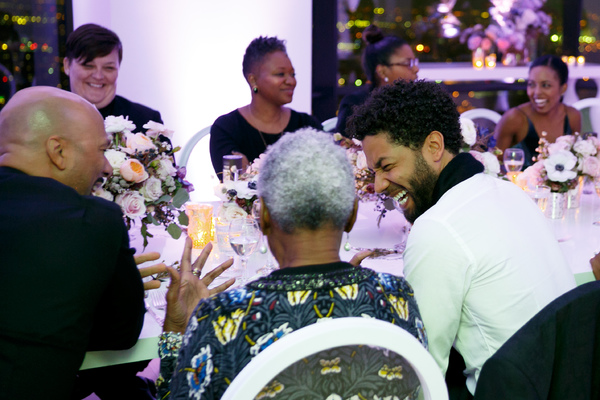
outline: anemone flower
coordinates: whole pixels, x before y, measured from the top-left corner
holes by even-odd
[[[553,154],[543,161],[546,170],[548,179],[557,182],[565,182],[577,177],[577,173],[575,169],[577,162],[577,157],[569,151],[563,150]]]

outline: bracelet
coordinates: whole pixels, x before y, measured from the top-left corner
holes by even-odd
[[[160,335],[158,344],[159,350],[159,357],[162,359],[168,357],[177,357],[181,346],[182,340],[182,333],[176,332],[164,332]]]

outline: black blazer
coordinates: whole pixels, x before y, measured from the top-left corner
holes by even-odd
[[[130,248],[128,235],[119,206],[100,198],[80,195],[71,188],[51,179],[30,176],[12,168],[0,167],[0,275],[2,282],[0,293],[0,399],[70,399],[74,379],[87,350],[125,349],[135,345],[142,328],[145,310],[143,285]]]

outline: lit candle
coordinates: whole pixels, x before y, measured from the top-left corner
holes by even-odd
[[[486,56],[485,57],[485,64],[486,68],[491,69],[495,68],[496,64],[496,55],[497,54],[493,53]]]
[[[211,205],[206,204],[188,203],[186,206],[186,213],[189,219],[188,228],[188,235],[192,240],[194,249],[201,249],[214,239],[213,234],[212,218],[213,208]]]
[[[584,66],[585,62],[585,57],[581,55],[577,57],[577,65],[580,66]]]
[[[576,57],[574,56],[569,56],[568,59],[567,63],[570,67],[571,66],[575,65],[576,61]]]
[[[566,65],[568,62],[568,56],[564,55],[561,58],[561,59]]]
[[[473,53],[472,64],[473,62],[473,67],[476,69],[482,69],[484,66],[484,53],[482,49],[481,48],[477,48]]]

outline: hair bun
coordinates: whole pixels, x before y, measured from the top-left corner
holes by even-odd
[[[373,24],[372,24],[363,30],[363,40],[368,44],[374,44],[384,39],[384,35],[380,28]]]

